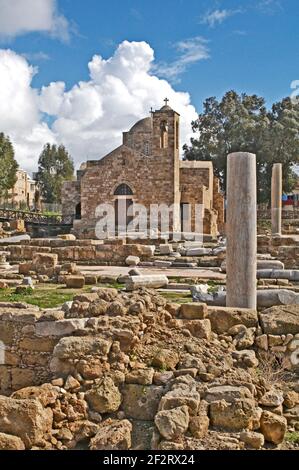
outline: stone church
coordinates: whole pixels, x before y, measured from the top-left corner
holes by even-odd
[[[173,203],[179,210],[179,214],[173,215],[171,223],[171,231],[181,231],[182,218],[188,216],[193,232],[195,221],[194,211],[195,204],[201,204],[203,208],[203,230],[206,235],[216,235],[223,227],[224,207],[223,198],[219,190],[219,181],[214,177],[212,162],[186,161],[180,160],[180,115],[168,105],[168,99],[160,110],[150,112],[151,116],[138,121],[128,132],[124,132],[122,145],[98,161],[87,161],[77,173],[77,181],[65,182],[62,193],[63,216],[67,218],[72,217],[73,223],[73,232],[80,238],[94,238],[97,220],[96,209],[99,204],[112,204],[116,209],[120,201],[125,199],[127,207],[135,203],[143,205],[149,210],[151,204],[165,204],[170,207]]]

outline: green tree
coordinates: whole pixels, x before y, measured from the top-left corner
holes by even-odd
[[[284,191],[290,190],[294,181],[292,169],[294,164],[299,161],[299,104],[293,104],[288,97],[281,102],[274,104],[271,110],[267,111],[264,98],[254,95],[238,94],[233,91],[228,91],[219,103],[215,97],[208,98],[204,103],[204,110],[192,124],[193,130],[198,135],[191,139],[191,146],[184,145],[184,160],[213,160],[215,175],[220,178],[222,189],[226,190],[226,177],[227,155],[232,152],[242,151],[256,154],[257,160],[258,198],[259,202],[269,201],[271,188],[271,175],[273,163],[283,163]]]
[[[73,161],[69,154],[63,145],[58,146],[47,143],[45,146],[39,158],[38,167],[38,171],[36,176],[44,201],[48,203],[61,203],[61,192],[64,181],[73,179],[74,175],[74,166]]]
[[[0,197],[7,197],[8,192],[15,184],[17,179],[16,175],[18,167],[18,165],[15,159],[14,151],[13,146],[9,138],[2,133],[0,133]]]

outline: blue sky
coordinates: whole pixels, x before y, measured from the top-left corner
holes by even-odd
[[[292,93],[291,83],[299,78],[298,56],[299,52],[299,0],[150,0],[0,0],[0,129],[12,138],[19,164],[30,171],[36,170],[39,153],[46,142],[66,144],[78,167],[85,159],[98,159],[120,144],[122,131],[129,129],[134,122],[148,114],[150,107],[160,107],[166,95],[171,104],[181,115],[181,143],[189,142],[191,134],[191,122],[202,109],[202,102],[211,95],[219,98],[230,89],[264,96],[268,106]]]
[[[54,40],[49,36],[33,33],[19,37],[9,44],[15,51],[28,54],[39,67],[39,73],[32,82],[36,86],[41,86],[51,81],[64,80],[69,88],[79,80],[88,80],[87,63],[95,52],[106,58],[110,57],[119,43],[126,39],[130,41],[146,41],[153,47],[157,62],[174,62],[180,55],[175,46],[178,42],[200,36],[206,40],[209,57],[192,64],[173,81],[176,89],[187,91],[191,94],[193,103],[199,110],[203,100],[209,96],[220,96],[229,89],[259,94],[266,97],[268,105],[290,94],[290,83],[299,78],[299,30],[298,26],[299,12],[299,4],[298,0],[272,1],[259,0],[247,1],[235,1],[163,0],[140,1],[132,0],[84,0],[60,0],[58,5],[60,10],[71,24],[71,36],[69,44]],[[216,11],[227,12],[214,23],[204,22],[204,17]],[[50,60],[34,60],[34,54],[46,54]]]

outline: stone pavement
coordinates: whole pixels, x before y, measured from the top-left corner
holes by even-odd
[[[199,278],[214,280],[223,280],[226,278],[225,274],[219,272],[218,267],[216,270],[212,269],[194,268],[172,268],[142,267],[138,267],[138,269],[142,275],[150,275],[163,274],[169,277],[182,277],[180,278],[188,277]],[[108,276],[126,275],[131,269],[130,267],[110,266],[79,266],[80,271],[84,274],[94,274],[103,276],[107,275]]]

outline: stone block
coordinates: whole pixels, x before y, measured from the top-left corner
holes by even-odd
[[[148,421],[153,421],[158,409],[159,404],[162,396],[164,392],[164,387],[160,386],[146,386],[134,384],[125,384],[123,390],[123,400],[122,407],[127,417],[139,420]]]
[[[211,323],[209,319],[205,319],[203,320],[177,320],[178,324],[181,328],[189,330],[192,335],[197,338],[209,340],[211,337],[212,331],[211,327]]]
[[[249,328],[252,327],[256,327],[258,323],[258,316],[256,310],[250,309],[241,308],[221,307],[208,307],[208,317],[211,323],[212,330],[218,334],[222,334],[228,332],[233,326],[242,324]]]
[[[140,262],[140,258],[136,256],[128,256],[125,261],[126,265],[129,266],[138,266],[138,265]]]
[[[79,289],[83,288],[85,285],[85,277],[83,276],[68,276],[64,279],[66,280],[66,285],[68,288]]]
[[[193,303],[182,304],[180,308],[180,314],[183,318],[192,320],[193,319],[204,319],[207,317],[208,313],[208,309],[206,304],[193,302]]]

